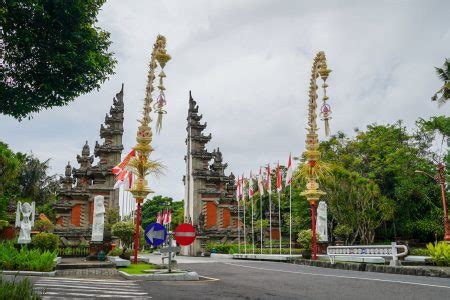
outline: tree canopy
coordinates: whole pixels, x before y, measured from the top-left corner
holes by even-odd
[[[0,113],[12,116],[20,120],[44,109],[68,104],[81,94],[87,93],[99,87],[113,72],[113,68],[116,62],[113,57],[113,53],[108,51],[110,44],[109,33],[95,26],[97,15],[105,0],[75,0],[71,1],[57,0],[1,0],[0,17],[1,26],[0,39],[0,62]]]

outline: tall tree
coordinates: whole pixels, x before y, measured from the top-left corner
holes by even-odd
[[[437,67],[435,68],[437,76],[439,77],[439,79],[443,81],[443,86],[431,97],[432,101],[437,101],[439,105],[442,105],[447,102],[450,98],[450,60],[446,59],[442,67],[442,68]]]
[[[105,0],[0,0],[0,62],[0,113],[13,116],[19,120],[39,111],[56,106],[66,105],[80,95],[91,91],[97,88],[112,74],[115,63],[112,52],[107,51],[111,43],[109,39],[110,34],[95,26],[97,15]]]

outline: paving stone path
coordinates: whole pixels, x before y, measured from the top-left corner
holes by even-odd
[[[38,279],[34,284],[35,291],[44,292],[43,299],[78,299],[82,298],[93,299],[98,298],[121,299],[151,299],[150,295],[142,289],[140,285],[135,281],[110,279],[92,279],[72,278],[49,277]]]

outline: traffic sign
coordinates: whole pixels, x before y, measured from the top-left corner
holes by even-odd
[[[175,231],[174,232],[174,237],[178,244],[182,246],[187,246],[194,242],[196,238],[196,233],[194,228],[191,224],[185,223],[183,223],[176,227]]]
[[[158,223],[152,223],[148,225],[147,225],[144,236],[148,244],[155,246],[157,246],[165,242],[167,235],[167,234],[166,230],[164,226]]]

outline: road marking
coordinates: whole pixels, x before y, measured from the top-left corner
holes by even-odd
[[[432,287],[443,288],[450,289],[450,286],[435,285],[433,284],[419,283],[403,281],[395,280],[382,279],[362,277],[358,277],[341,275],[323,274],[311,273],[295,271],[280,270],[276,269],[272,269],[257,267],[248,266],[231,263],[227,263],[223,262],[224,264],[246,268],[261,270],[268,271],[273,271],[285,273],[298,274],[314,276],[331,277],[349,279],[363,280],[383,282],[394,283],[423,286]]]
[[[34,283],[34,290],[38,292],[43,292],[43,298],[45,299],[61,297],[65,299],[70,298],[84,297],[95,298],[120,298],[143,299],[147,299],[152,298],[135,281],[91,279],[67,278],[64,277],[60,278],[41,278]]]
[[[221,279],[215,278],[204,276],[198,276],[201,278],[205,278],[205,280],[200,280],[200,282],[205,281],[218,281]]]

